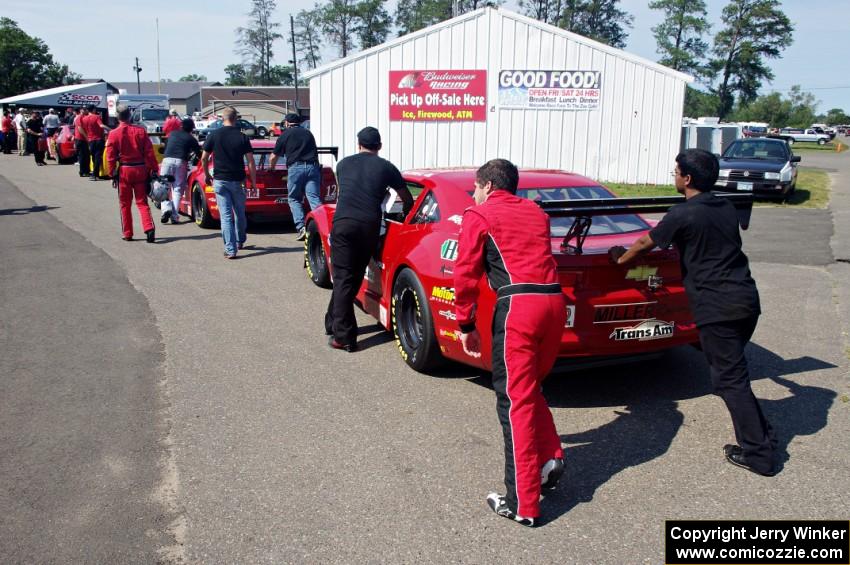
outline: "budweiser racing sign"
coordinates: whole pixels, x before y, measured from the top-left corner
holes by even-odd
[[[104,96],[97,94],[64,93],[58,98],[56,105],[65,106],[84,106],[91,105],[100,106]]]
[[[486,110],[487,88],[485,70],[413,70],[409,71],[389,71],[390,121],[486,121]]]

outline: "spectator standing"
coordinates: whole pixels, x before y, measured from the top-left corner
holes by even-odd
[[[388,192],[388,187],[395,189],[402,200],[405,217],[413,205],[413,199],[398,169],[390,162],[377,156],[382,146],[379,131],[373,127],[365,127],[357,135],[359,152],[343,159],[337,164],[337,178],[339,186],[339,194],[331,232],[333,251],[333,288],[325,319],[325,333],[329,335],[328,344],[333,348],[352,352],[357,350],[358,329],[354,311],[354,300],[363,280],[366,268],[378,245],[382,216],[380,207]]]
[[[213,185],[221,220],[221,230],[224,243],[224,256],[228,259],[235,259],[239,249],[243,248],[245,243],[247,222],[245,210],[246,196],[242,186],[245,180],[245,162],[249,170],[251,186],[256,186],[256,170],[250,141],[237,126],[237,111],[232,107],[226,109],[223,114],[223,126],[210,134],[205,140],[202,156],[202,166],[205,173],[205,185]],[[214,178],[209,175],[209,155],[214,155]]]
[[[699,149],[688,149],[677,156],[674,174],[677,191],[685,196],[686,201],[671,208],[664,217],[648,234],[641,237],[627,250],[620,246],[609,249],[610,258],[618,264],[624,264],[657,246],[664,249],[674,244],[679,253],[685,291],[699,332],[702,350],[709,365],[714,393],[722,398],[730,414],[737,443],[723,446],[724,455],[730,463],[764,476],[776,475],[775,441],[772,429],[751,389],[748,367],[744,350],[756,327],[761,310],[758,291],[749,269],[748,260],[742,249],[737,212],[731,203],[711,193],[719,174],[719,162],[713,154]]]
[[[12,119],[11,114],[7,109],[3,113],[2,122],[0,122],[0,130],[2,130],[3,136],[3,144],[2,149],[4,154],[11,154],[12,150],[12,144],[14,143],[16,135],[14,123]]]
[[[45,156],[46,142],[42,137],[44,130],[43,121],[39,112],[33,112],[30,118],[26,123],[26,132],[29,138],[28,142],[33,149],[33,153],[35,162],[38,166],[46,165]]]
[[[26,121],[21,107],[17,111],[13,120],[15,126],[17,138],[17,147],[19,156],[23,156],[27,154],[27,144]]]
[[[539,501],[541,490],[554,488],[563,473],[563,452],[551,413],[540,388],[556,360],[566,319],[566,304],[551,249],[549,217],[532,201],[516,196],[519,176],[517,168],[505,159],[493,159],[477,170],[473,196],[476,205],[466,209],[463,216],[454,271],[455,309],[464,351],[472,357],[480,357],[480,336],[476,323],[480,279],[486,274],[490,287],[496,290],[497,298],[492,326],[492,382],[497,400],[497,412],[502,427],[504,440],[506,494],[489,493],[487,504],[497,514],[532,528],[540,514]]]
[[[44,125],[44,135],[47,142],[48,154],[48,158],[52,160],[57,160],[55,137],[59,129],[60,124],[60,120],[54,109],[50,108],[48,112],[44,117],[43,121]]]
[[[91,162],[88,142],[82,120],[88,113],[85,108],[78,108],[76,111],[76,116],[73,123],[74,135],[74,141],[77,161],[79,166],[79,171],[78,173],[80,177],[86,177],[90,175]]]
[[[320,189],[321,175],[321,167],[318,161],[318,154],[314,136],[309,130],[299,127],[301,117],[297,114],[291,113],[285,116],[285,129],[277,141],[270,162],[270,169],[274,170],[279,157],[286,155],[288,201],[297,233],[296,240],[303,241],[307,235],[304,226],[305,213],[303,203],[305,192],[312,211],[321,205]]]
[[[172,224],[179,224],[179,204],[187,182],[188,164],[191,155],[200,153],[201,149],[198,142],[191,134],[195,126],[193,119],[188,118],[181,121],[181,129],[174,131],[167,137],[164,157],[160,166],[160,175],[172,175],[175,179],[172,185],[171,200],[162,203],[161,223],[167,223],[170,219]]]
[[[172,109],[169,116],[165,121],[163,125],[163,136],[167,138],[171,132],[176,131],[181,129],[181,121],[176,110]]]
[[[155,230],[147,200],[147,191],[149,178],[157,173],[157,164],[152,145],[145,129],[129,123],[131,114],[130,108],[120,104],[117,109],[119,126],[109,134],[107,148],[107,169],[115,187],[117,183],[122,232],[122,238],[127,242],[133,238],[132,200],[135,200],[147,241],[152,244],[155,240]]]
[[[70,107],[65,109],[65,114],[62,119],[62,123],[69,126],[73,126],[76,115],[74,109]]]
[[[80,120],[87,140],[92,163],[92,169],[90,173],[90,181],[97,181],[101,170],[104,150],[104,141],[105,129],[95,105],[89,105],[87,109],[89,113]]]

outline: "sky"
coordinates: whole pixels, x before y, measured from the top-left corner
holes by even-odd
[[[188,74],[200,74],[224,82],[224,66],[241,61],[234,51],[236,28],[246,25],[250,0],[117,0],[87,2],[85,16],[81,15],[81,4],[75,0],[3,0],[2,15],[14,19],[28,34],[41,38],[49,47],[55,59],[86,78],[98,78],[118,82],[136,80],[133,67],[138,56],[142,70],[140,80],[157,80],[157,17],[159,22],[160,77],[176,80]],[[840,108],[850,113],[850,59],[843,48],[850,38],[850,0],[782,0],[781,6],[795,26],[794,43],[784,51],[781,59],[768,61],[776,77],[773,82],[764,86],[761,94],[775,90],[785,93],[796,83],[820,100],[818,111],[824,113],[832,108]],[[659,58],[650,28],[661,21],[660,12],[648,9],[648,0],[622,0],[621,7],[635,17],[625,50],[653,61]],[[278,0],[277,16],[288,38],[289,15],[313,6],[317,0]],[[705,0],[714,33],[720,29],[720,14],[727,0]],[[291,57],[291,46],[283,40],[275,45],[275,64],[286,64]],[[516,0],[507,0],[503,7],[518,11]],[[324,63],[333,60],[333,53],[326,49]]]

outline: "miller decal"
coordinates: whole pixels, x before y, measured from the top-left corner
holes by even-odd
[[[594,324],[634,322],[652,319],[656,316],[656,308],[657,302],[643,302],[639,303],[601,305],[595,306],[594,319]]]
[[[440,255],[442,259],[449,261],[455,261],[457,256],[457,252],[458,244],[457,240],[445,240],[441,246],[441,250]]]
[[[673,336],[675,327],[672,323],[653,319],[644,321],[634,326],[617,328],[610,334],[609,338],[618,341],[624,341],[631,340],[644,341],[669,338]]]

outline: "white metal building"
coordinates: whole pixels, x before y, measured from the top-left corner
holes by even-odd
[[[310,84],[311,128],[319,145],[338,145],[341,157],[356,152],[356,131],[370,124],[382,132],[384,148],[381,154],[403,169],[479,165],[491,158],[504,157],[520,166],[570,170],[602,181],[659,184],[670,184],[673,160],[679,149],[685,87],[693,78],[636,56],[564,30],[506,10],[486,7],[379,45],[304,74]],[[390,71],[465,70],[486,70],[486,117],[481,121],[402,121],[390,118]],[[593,72],[600,78],[595,91],[596,102],[577,109],[509,107],[506,85],[500,86],[502,70],[547,71],[572,71]]]

